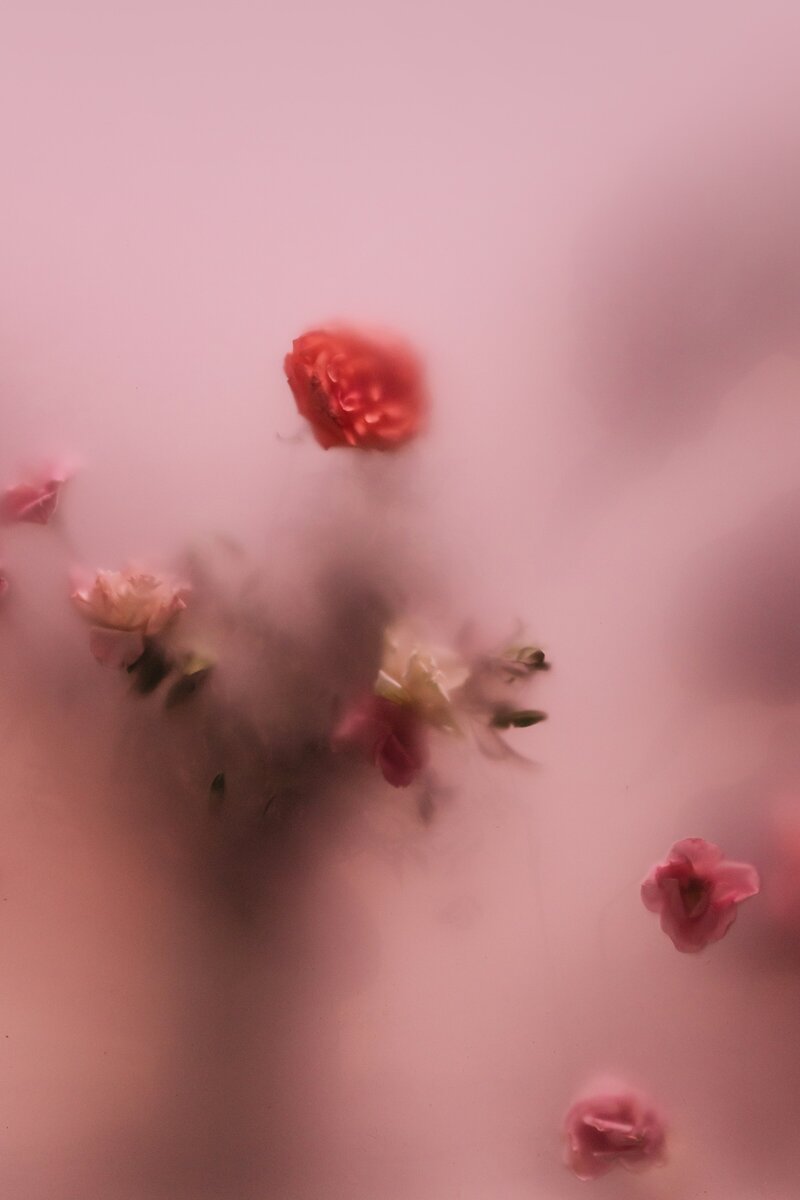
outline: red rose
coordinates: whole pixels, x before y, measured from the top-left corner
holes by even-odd
[[[411,439],[420,431],[426,417],[427,401],[419,364],[409,349],[396,343],[368,338],[354,331],[340,329],[311,331],[294,340],[292,350],[284,359],[284,368],[299,411],[310,423],[316,440],[326,449],[335,446],[350,446],[363,449],[392,450]]]

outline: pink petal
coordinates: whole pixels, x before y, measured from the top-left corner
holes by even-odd
[[[658,867],[654,867],[651,872],[641,885],[640,894],[645,907],[652,912],[660,912],[663,906],[663,897],[657,877]]]
[[[662,913],[661,926],[678,950],[684,953],[698,953],[709,945],[722,939],[736,919],[738,911],[734,904],[723,908],[710,907],[700,920],[694,921],[676,919],[674,915],[666,910]]]
[[[334,731],[331,740],[331,746],[335,750],[350,746],[357,747],[377,765],[387,782],[396,787],[408,787],[427,761],[427,746],[422,725],[409,709],[369,693],[355,704],[344,716]]]
[[[141,656],[144,650],[144,639],[140,632],[117,631],[94,626],[90,632],[89,643],[92,654],[101,665],[114,668],[125,668],[134,664]]]
[[[719,847],[701,838],[694,837],[681,840],[673,845],[668,856],[668,861],[677,862],[684,860],[688,862],[697,874],[704,874],[713,870],[723,857],[723,852]]]
[[[5,520],[34,523],[44,525],[48,523],[57,507],[63,480],[54,479],[38,485],[24,483],[8,488],[3,497],[2,510]]]
[[[757,895],[760,889],[760,880],[757,870],[750,864],[730,861],[718,865],[713,874],[713,892],[715,904],[737,903]]]
[[[393,786],[399,788],[406,787],[410,785],[424,764],[424,752],[415,744],[406,747],[397,735],[391,733],[378,747],[375,754],[375,760],[385,780]]]

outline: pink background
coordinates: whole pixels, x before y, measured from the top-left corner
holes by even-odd
[[[800,675],[800,412],[796,333],[800,294],[797,48],[800,18],[794,4],[441,3],[44,3],[18,1],[0,18],[0,279],[0,483],[49,454],[76,460],[59,528],[7,530],[0,551],[13,586],[1,615],[3,776],[0,927],[1,1195],[19,1200],[559,1200],[592,1191],[611,1200],[789,1200],[797,1194],[800,1073],[800,936],[771,924],[766,896],[747,905],[727,940],[699,958],[678,955],[638,900],[639,879],[679,836],[702,835],[769,872],[771,807],[798,795]],[[192,539],[223,531],[241,538],[287,607],[307,602],[313,551],[294,535],[325,520],[345,547],[363,536],[409,543],[408,590],[454,625],[471,616],[500,631],[522,618],[556,664],[537,695],[551,719],[518,739],[540,765],[531,773],[442,751],[451,797],[431,827],[420,827],[406,793],[357,796],[346,821],[310,815],[273,854],[246,976],[234,920],[191,886],[191,862],[168,816],[170,795],[141,795],[141,774],[118,734],[130,701],[91,661],[66,599],[68,570],[144,557],[166,562]],[[338,315],[400,328],[426,355],[436,409],[430,438],[386,469],[387,496],[371,522],[351,488],[352,461],[303,441],[280,365],[293,334]],[[646,1087],[672,1118],[671,1165],[650,1175],[579,1184],[560,1165],[559,1123],[575,1089],[607,1067]]]

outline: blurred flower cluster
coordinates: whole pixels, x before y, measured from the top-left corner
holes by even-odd
[[[428,761],[428,735],[431,730],[458,738],[474,732],[478,746],[502,753],[505,745],[499,731],[536,724],[546,718],[542,711],[517,707],[509,694],[511,687],[547,666],[543,651],[532,647],[509,648],[497,656],[462,653],[423,642],[411,626],[398,622],[385,631],[382,660],[371,691],[358,697],[344,714],[333,736],[337,747],[355,746],[370,758],[394,787],[408,786]]]
[[[348,771],[360,757],[371,762],[391,786],[408,787],[423,773],[431,758],[433,737],[464,738],[471,734],[481,750],[497,758],[511,755],[503,734],[544,720],[544,712],[524,706],[518,693],[546,664],[543,650],[521,643],[490,654],[457,638],[427,639],[412,611],[384,597],[379,627],[365,598],[363,580],[343,580],[338,609],[331,610],[329,645],[347,629],[362,644],[345,669],[335,665],[343,656],[314,646],[315,634],[287,630],[246,588],[238,593],[223,577],[235,572],[230,557],[223,569],[194,552],[178,573],[139,563],[116,569],[76,569],[70,601],[88,628],[88,647],[97,664],[128,676],[134,694],[160,696],[167,710],[204,693],[206,727],[259,727],[257,739],[270,766],[261,782],[265,795],[296,788],[313,760],[315,773]],[[409,346],[394,336],[337,325],[309,330],[295,339],[283,365],[298,411],[321,447],[365,454],[401,453],[428,427],[429,393],[421,361]],[[7,523],[50,524],[60,507],[62,490],[75,471],[52,463],[30,469],[0,497],[0,516]],[[243,675],[243,662],[272,683],[268,704],[257,686],[234,699],[231,677]],[[219,736],[219,757],[209,785],[218,796],[238,756]],[[389,594],[378,561],[371,568],[372,586]],[[275,736],[263,728],[265,712]],[[9,585],[1,574],[0,595]]]
[[[226,802],[228,775],[245,775],[244,760],[249,764],[248,786],[265,812],[277,796],[295,795],[361,760],[371,764],[393,788],[408,788],[427,771],[437,738],[469,740],[494,760],[518,755],[506,741],[508,733],[540,724],[547,714],[528,703],[528,691],[550,666],[542,647],[520,636],[491,649],[472,636],[432,636],[420,616],[383,596],[377,601],[364,580],[345,576],[321,600],[328,624],[314,633],[275,621],[241,550],[228,546],[221,571],[202,553],[189,554],[184,569],[174,575],[139,566],[91,571],[72,589],[72,605],[88,627],[88,649],[99,664],[129,676],[136,694],[162,696],[164,710],[205,695],[206,701],[190,711],[202,719],[200,737],[208,794],[216,807]],[[423,371],[413,351],[395,339],[339,327],[309,331],[296,339],[283,365],[297,408],[320,446],[355,452],[402,452],[427,426],[429,403]],[[760,892],[760,878],[752,865],[727,859],[719,847],[698,836],[677,841],[641,884],[641,899],[678,951],[695,954],[725,937],[735,922],[740,904]],[[602,1081],[586,1089],[570,1107],[562,1123],[566,1163],[581,1180],[597,1179],[618,1165],[634,1172],[665,1160],[666,1124],[659,1107],[626,1083]],[[49,524],[56,513],[70,471],[47,466],[4,490],[0,512],[5,523]],[[782,886],[783,908],[797,907],[789,870]],[[250,689],[237,693],[232,681],[245,663]],[[239,586],[232,580],[244,568]]]

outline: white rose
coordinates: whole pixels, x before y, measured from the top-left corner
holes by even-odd
[[[385,636],[383,660],[375,685],[375,693],[393,702],[410,706],[428,723],[452,732],[457,732],[459,728],[455,710],[455,694],[468,678],[469,670],[461,659],[449,651],[420,646],[410,631],[402,627],[393,627]]]

